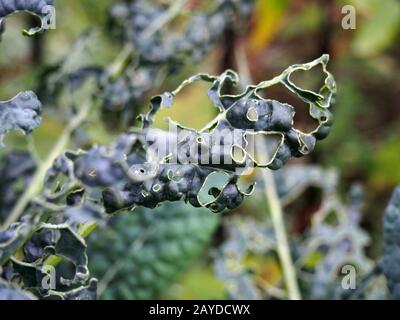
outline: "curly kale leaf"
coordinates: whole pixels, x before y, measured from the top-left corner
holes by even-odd
[[[14,263],[18,265],[20,269],[31,270],[39,270],[43,265],[44,261],[48,256],[53,255],[61,257],[66,259],[74,265],[75,275],[73,279],[59,279],[62,284],[67,285],[85,282],[89,276],[89,272],[87,268],[86,243],[80,234],[70,226],[66,224],[42,224],[36,231],[28,242],[24,246],[25,259],[34,260],[33,262],[20,261],[14,260]]]
[[[326,299],[330,298],[339,299],[346,297],[350,292],[342,287],[342,278],[339,276],[342,272],[344,266],[353,266],[357,271],[357,281],[361,281],[362,277],[366,275],[370,270],[372,266],[372,261],[366,254],[366,248],[370,241],[370,236],[360,227],[361,212],[363,201],[362,192],[358,185],[354,185],[351,190],[349,203],[343,203],[337,194],[337,181],[332,181],[328,184],[320,183],[324,193],[321,208],[313,215],[311,227],[303,244],[299,246],[298,252],[301,256],[301,260],[298,264],[303,272],[312,273],[312,277],[304,277],[302,280],[309,289],[310,298],[315,299]],[[338,180],[336,177],[331,180]],[[328,170],[325,174],[329,174]]]
[[[242,299],[253,300],[265,299],[266,293],[263,289],[254,282],[254,273],[245,265],[245,261],[251,256],[253,257],[258,254],[263,255],[269,252],[276,250],[276,239],[272,227],[263,223],[260,223],[248,218],[246,219],[240,217],[236,217],[228,222],[226,222],[224,226],[226,230],[227,237],[223,243],[219,248],[214,263],[214,272],[216,276],[226,284],[226,288],[230,299],[238,300]]]
[[[397,187],[392,196],[384,216],[384,254],[382,264],[383,262],[383,271],[387,280],[387,285],[391,294],[394,299],[400,299],[400,223],[400,187]]]
[[[306,259],[313,256],[317,257],[320,256],[318,263],[313,269],[313,277],[310,286],[310,294],[313,299],[323,299],[332,298],[339,299],[343,293],[341,285],[341,278],[337,276],[342,270],[342,266],[349,265],[357,269],[359,276],[367,274],[372,265],[372,261],[365,255],[365,249],[370,240],[368,235],[358,225],[351,222],[348,216],[338,226],[332,226],[325,222],[317,223],[313,226],[307,242],[308,250],[303,257]]]
[[[18,277],[22,280],[23,288],[27,289],[34,293],[39,297],[46,299],[94,299],[96,295],[97,280],[90,278],[89,271],[87,265],[86,244],[83,238],[75,228],[65,223],[57,224],[43,223],[36,227],[31,226],[33,229],[29,235],[29,240],[22,244],[22,249],[23,255],[13,256],[9,259],[12,263],[11,270],[13,274],[13,278]]]
[[[44,299],[49,300],[96,300],[97,298],[97,280],[95,279],[91,279],[88,284],[89,285],[79,287],[65,292],[59,292],[49,291],[49,293],[43,297]]]
[[[280,136],[280,142],[272,160],[268,163],[259,163],[246,150],[242,150],[253,164],[260,167],[268,167],[272,169],[280,169],[292,156],[300,157],[309,153],[313,150],[317,140],[324,139],[329,133],[332,122],[332,115],[329,109],[336,92],[336,87],[333,77],[326,68],[329,59],[329,55],[324,55],[308,64],[294,65],[285,70],[282,74],[269,81],[265,81],[255,86],[248,86],[244,93],[235,96],[222,94],[223,87],[227,84],[236,85],[239,81],[237,74],[229,70],[219,77],[214,77],[202,74],[193,77],[185,81],[173,92],[163,94],[152,99],[150,112],[142,117],[144,124],[143,129],[147,129],[151,126],[158,109],[171,106],[176,95],[184,87],[196,81],[203,81],[212,83],[209,93],[210,100],[220,113],[214,121],[198,132],[190,128],[186,131],[192,131],[196,138],[206,142],[214,132],[225,130],[234,130],[241,131],[241,137],[232,143],[232,147],[237,143],[240,148],[243,144],[247,145],[251,134],[273,135]],[[258,92],[279,83],[282,84],[308,104],[311,117],[318,121],[318,127],[311,132],[305,133],[295,128],[293,119],[295,112],[295,107],[274,100],[262,98]],[[324,84],[317,93],[297,87],[290,80],[290,75],[299,70],[309,70],[321,63],[325,77]],[[187,129],[178,124],[178,128],[183,130]]]
[[[49,299],[78,299],[93,296],[94,285],[90,277],[87,265],[86,244],[83,236],[85,235],[84,228],[87,222],[93,223],[93,204],[68,208],[63,212],[64,206],[57,210],[53,207],[49,208],[38,204],[30,207],[30,212],[19,222],[15,223],[5,230],[0,232],[0,265],[5,267],[8,262],[8,279],[17,278],[22,280],[23,287],[33,292],[39,297]],[[53,285],[46,287],[42,284],[49,281]],[[54,273],[48,272],[54,269]],[[50,221],[45,223],[40,221]]]
[[[238,75],[232,71],[227,71],[220,76],[201,74],[184,81],[175,91],[165,93],[152,99],[149,112],[141,117],[143,124],[142,130],[123,134],[110,145],[96,146],[87,151],[67,152],[56,160],[46,176],[45,189],[42,195],[28,208],[36,218],[35,222],[25,222],[28,231],[21,235],[25,238],[20,240],[17,227],[22,228],[24,221],[4,232],[2,246],[7,253],[2,256],[2,264],[11,260],[14,271],[23,278],[25,288],[29,288],[42,297],[57,296],[63,298],[67,292],[87,286],[90,276],[87,266],[86,246],[83,228],[88,222],[101,221],[104,210],[110,213],[140,206],[153,208],[166,201],[185,201],[196,207],[206,207],[215,212],[238,207],[246,196],[252,192],[254,186],[243,189],[239,181],[244,172],[255,167],[266,167],[277,169],[283,166],[291,156],[299,157],[311,152],[317,140],[325,137],[331,124],[331,115],[329,108],[335,93],[335,83],[326,68],[328,57],[324,56],[308,64],[292,66],[273,79],[247,88],[238,95],[223,95],[223,88],[226,84],[235,85],[239,83]],[[154,117],[161,108],[173,106],[175,98],[182,89],[196,81],[203,81],[210,84],[209,98],[219,113],[213,121],[198,132],[170,120],[171,127],[175,129],[168,132],[153,128]],[[261,90],[280,83],[310,104],[310,115],[320,123],[312,132],[303,132],[295,128],[293,119],[294,107],[277,101],[263,98],[258,94]],[[320,91],[316,93],[294,86],[288,77],[297,70],[308,70],[320,63],[323,67],[325,82]],[[259,134],[268,137],[272,135],[280,137],[268,162],[259,162],[250,147],[251,137]],[[56,290],[43,290],[40,283],[46,275],[46,266],[55,266],[57,271]],[[241,148],[242,154],[241,160],[234,156],[233,148]],[[14,255],[16,250],[22,246],[23,258]],[[27,235],[31,239],[25,242]]]
[[[136,115],[132,107],[140,105],[140,101],[155,85],[154,79],[163,79],[166,75],[175,73],[187,64],[199,61],[207,54],[223,35],[225,30],[237,27],[241,22],[246,23],[250,15],[254,0],[243,0],[237,1],[229,0],[217,1],[211,10],[207,11],[196,10],[187,22],[182,30],[176,31],[171,29],[164,19],[169,10],[168,6],[150,1],[141,0],[128,3],[119,3],[113,6],[110,11],[110,16],[114,32],[121,36],[124,42],[133,45],[135,53],[133,63],[129,64],[124,73],[116,79],[104,77],[101,84],[104,97],[103,108],[108,120],[112,117],[120,118],[124,125],[131,125]]]
[[[316,187],[328,192],[336,189],[337,185],[337,172],[334,170],[328,170],[316,165],[291,165],[274,172],[277,189],[278,194],[283,205],[286,205],[295,200],[309,187]]]
[[[158,5],[151,1],[138,0],[127,4],[120,3],[112,7],[110,13],[113,24],[116,28],[118,33],[123,35],[125,40],[133,43],[140,55],[141,64],[164,64],[168,61],[170,69],[180,65],[185,60],[196,61],[203,57],[209,50],[212,45],[216,43],[227,28],[234,27],[240,21],[245,21],[250,15],[254,0],[242,0],[238,1],[230,0],[217,1],[215,7],[209,12],[195,11],[187,23],[185,29],[181,32],[172,32],[168,27],[158,28],[153,27],[165,22],[163,20],[168,9],[168,6],[162,4]]]
[[[350,265],[357,269],[357,288],[361,283],[361,279],[370,272],[372,261],[366,256],[366,248],[370,240],[368,235],[359,227],[362,203],[358,185],[352,188],[350,203],[344,204],[337,196],[337,176],[329,170],[313,166],[306,167],[294,166],[280,170],[278,181],[283,184],[281,194],[292,199],[299,195],[300,190],[294,187],[295,183],[310,185],[320,188],[323,194],[322,203],[318,211],[314,212],[310,228],[306,231],[304,239],[294,237],[290,243],[290,250],[296,265],[298,278],[302,288],[303,297],[307,299],[340,299],[350,292],[343,289],[341,272],[343,266]],[[276,241],[272,227],[266,222],[262,223],[248,218],[238,217],[236,219],[227,221],[224,225],[227,230],[227,237],[220,247],[214,263],[215,273],[226,285],[230,298],[239,299],[263,299],[272,297],[286,298],[285,293],[270,289],[271,284],[264,286],[263,281],[259,281],[263,276],[249,261],[258,257],[274,256],[276,252]],[[363,292],[365,298],[371,293],[369,289]],[[336,221],[332,223],[333,214]],[[328,181],[322,181],[328,177]]]
[[[217,212],[238,207],[246,196],[252,193],[253,186],[243,190],[238,183],[242,174],[255,167],[281,168],[292,157],[300,157],[312,151],[317,141],[326,137],[333,120],[329,108],[336,90],[332,75],[325,69],[329,57],[323,56],[307,64],[292,66],[273,79],[254,86],[249,86],[240,95],[227,95],[222,93],[222,89],[226,84],[237,85],[239,81],[236,73],[228,70],[220,76],[213,76],[202,74],[194,76],[185,81],[174,91],[165,93],[152,99],[149,112],[141,116],[143,126],[141,132],[133,132],[122,135],[112,144],[104,146],[97,146],[86,152],[68,153],[61,157],[49,172],[47,185],[54,184],[54,179],[64,176],[65,184],[60,190],[67,194],[77,180],[89,197],[103,203],[108,213],[139,206],[153,208],[163,201],[176,201],[183,200],[197,207],[203,206]],[[171,130],[167,132],[153,128],[154,117],[161,108],[173,107],[174,99],[181,90],[196,81],[210,82],[209,98],[219,112],[216,118],[202,129],[197,131],[170,120]],[[320,123],[314,131],[306,133],[296,129],[293,119],[295,111],[293,106],[273,100],[261,98],[258,91],[279,83],[283,84],[310,105],[310,116]],[[326,80],[320,91],[316,93],[299,88],[290,82],[290,75],[297,70],[308,70],[319,64],[322,65]],[[267,138],[274,137],[279,141],[274,145],[270,160],[266,163],[258,161],[251,147],[255,137]],[[207,185],[217,172],[221,182],[218,187]],[[204,193],[212,198],[204,202],[199,195]],[[241,160],[234,156],[235,149],[241,152]],[[48,196],[49,202],[55,196]]]
[[[25,11],[40,18],[41,22],[41,26],[39,27],[32,28],[29,30],[25,30],[22,32],[26,35],[31,36],[44,30],[47,28],[47,23],[46,18],[50,13],[47,7],[53,5],[53,0],[0,0],[0,35],[2,34],[1,29],[4,28],[4,20],[7,16],[17,12]]]
[[[20,289],[21,288],[14,287],[1,280],[0,281],[0,300],[4,300],[8,301],[13,300],[36,300],[36,297],[35,297],[31,294]]]
[[[24,221],[24,222],[15,223],[11,225],[8,229],[0,231],[0,266],[3,266],[8,260],[25,242],[29,236],[31,231],[31,226],[29,222]]]
[[[34,130],[41,122],[41,117],[42,105],[33,91],[26,91],[20,93],[10,100],[8,101],[0,102],[0,148],[2,145],[2,139],[4,134],[13,129],[18,129],[27,134]]]

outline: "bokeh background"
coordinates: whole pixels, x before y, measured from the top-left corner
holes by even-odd
[[[200,63],[188,65],[177,73],[163,82],[160,87],[170,90],[189,75],[200,72],[218,73],[227,68],[238,69],[236,58],[238,53],[247,56],[251,78],[256,82],[271,78],[292,64],[310,61],[325,53],[329,53],[331,60],[329,68],[336,78],[338,89],[337,103],[334,110],[335,122],[330,137],[319,143],[313,155],[291,162],[298,164],[318,164],[325,168],[336,168],[340,175],[340,193],[344,198],[354,183],[362,184],[364,191],[364,204],[361,224],[371,237],[367,250],[369,256],[373,259],[379,256],[382,250],[382,215],[392,190],[400,181],[400,3],[396,0],[257,0],[247,30],[237,34],[228,31]],[[0,98],[4,101],[22,90],[37,87],[42,66],[56,62],[69,52],[80,35],[90,29],[96,30],[96,44],[89,48],[91,60],[102,62],[111,61],[120,50],[121,45],[106,33],[107,9],[117,1],[107,0],[64,1],[56,0],[57,16],[57,29],[47,33],[39,39],[20,37],[20,29],[34,22],[30,16],[23,14],[8,19],[8,31],[0,45]],[[217,230],[210,242],[209,249],[198,256],[159,297],[166,298],[226,298],[224,284],[214,274],[211,259],[213,249],[222,239],[221,232]],[[181,97],[169,116],[186,125],[198,128],[214,116],[214,110],[209,106],[202,86],[194,86]],[[320,205],[320,192],[314,188],[309,188],[289,207],[288,230],[294,234],[301,234],[310,219],[309,214]],[[45,110],[43,123],[33,135],[39,154],[46,154],[65,124],[53,109]],[[296,122],[300,128],[310,126],[304,104],[279,87],[268,92],[267,96],[295,105],[297,109]],[[94,143],[105,143],[111,141],[118,132],[111,132],[94,119],[87,127]],[[356,8],[356,29],[342,29],[342,7],[348,3]],[[265,208],[258,206],[250,196],[237,211],[226,215],[236,215],[257,216]],[[266,280],[271,281],[280,277],[280,267],[267,259],[256,261],[262,267]],[[11,149],[26,148],[26,139],[18,134],[10,134],[6,139],[6,148],[3,153]],[[298,80],[311,84],[316,81],[312,76],[300,75]],[[141,105],[131,106],[140,110],[145,110],[148,99]],[[156,88],[153,93],[162,89]]]

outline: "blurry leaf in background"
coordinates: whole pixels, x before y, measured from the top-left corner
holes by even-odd
[[[251,50],[256,52],[266,47],[282,26],[281,22],[284,15],[289,6],[290,2],[289,0],[257,0],[254,12],[255,12],[254,25],[251,32],[249,41]]]
[[[205,126],[213,119],[217,113],[217,109],[212,104],[207,94],[208,92],[208,87],[204,84],[196,83],[182,91],[181,95],[177,97],[172,107],[161,109],[158,113],[155,120],[155,127],[163,129],[168,129],[168,123],[165,119],[169,117],[181,125],[199,130]]]
[[[46,62],[54,62],[63,57],[70,50],[71,46],[80,35],[88,30],[105,24],[107,8],[116,1],[110,0],[104,0],[100,1],[96,0],[86,0],[84,1],[56,1],[57,13],[57,28],[47,35],[46,36]],[[110,52],[108,47],[96,47],[97,56],[102,56]]]
[[[335,111],[335,125],[333,126],[330,138],[320,144],[321,155],[328,166],[340,166],[343,176],[355,170],[368,170],[370,155],[372,154],[368,150],[368,146],[354,124],[359,122],[358,116],[364,112],[367,104],[365,97],[356,83],[350,81],[342,80],[338,91],[337,104]]]
[[[176,300],[187,300],[192,299],[199,300],[222,299],[226,299],[225,288],[223,282],[216,277],[215,276],[211,267],[199,262],[200,263],[193,264],[189,270],[181,276],[179,280],[171,287],[162,294],[161,298],[169,300],[171,299]]]
[[[34,132],[34,139],[36,143],[37,153],[38,151],[39,156],[44,158],[50,151],[58,137],[59,137],[63,130],[63,124],[57,119],[53,117],[46,116],[43,120],[43,124]]]
[[[7,31],[2,36],[2,40],[0,44],[0,100],[7,100],[14,96],[19,92],[29,89],[33,89],[32,82],[34,81],[34,77],[31,71],[32,69],[30,62],[30,39],[21,35],[21,30],[25,27],[23,19],[30,15],[22,13],[7,17]]]
[[[376,151],[376,155],[373,162],[370,174],[370,178],[373,184],[380,186],[386,186],[390,184],[396,185],[400,183],[400,172],[399,168],[400,160],[400,136],[399,132],[394,134],[389,138],[383,144],[379,146],[378,150]]]
[[[14,15],[7,18],[7,31],[2,36],[2,40],[0,43],[0,65],[8,63],[11,61],[17,61],[24,58],[29,52],[29,38],[21,36],[21,31],[24,27],[22,18],[27,15],[21,14],[18,15]],[[1,78],[4,75],[0,75]],[[12,42],[12,46],[10,45]]]
[[[320,27],[322,18],[321,13],[321,9],[318,3],[310,3],[299,11],[287,18],[288,23],[285,23],[284,28],[282,28],[282,32],[279,36],[285,39],[290,39],[291,37],[295,37],[299,35],[303,35],[307,33],[312,33]]]
[[[32,134],[32,138],[35,142],[35,147],[39,157],[43,158],[46,156],[61,133],[64,127],[62,123],[54,117],[45,115],[43,117],[42,123]],[[5,150],[4,155],[13,150],[23,150],[28,148],[27,141],[27,137],[19,132],[12,132],[5,137],[4,141],[6,145],[4,149]]]
[[[247,266],[252,272],[253,277],[255,282],[260,287],[264,287],[265,285],[272,286],[278,286],[280,281],[282,280],[282,271],[279,265],[279,261],[272,254],[267,256],[251,255],[247,256],[244,262],[244,266]]]
[[[187,204],[167,202],[155,209],[148,209],[138,208],[133,212],[122,214],[115,218],[105,230],[98,230],[89,240],[89,258],[92,272],[99,280],[99,298],[104,299],[148,299],[156,297],[169,287],[181,273],[185,271],[192,260],[202,254],[211,240],[220,220],[220,215],[212,214],[205,208],[194,208]],[[202,280],[201,284],[206,286],[201,291],[207,291],[207,285]],[[111,242],[114,250],[109,250]]]
[[[379,53],[390,46],[399,34],[400,26],[400,2],[397,0],[354,0],[353,3],[356,6],[358,18],[361,14],[365,14],[365,17],[357,20],[357,29],[353,44],[353,49],[356,54],[360,56],[366,57],[375,55]]]

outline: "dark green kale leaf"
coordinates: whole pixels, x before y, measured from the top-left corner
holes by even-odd
[[[168,6],[150,1],[139,0],[128,3],[119,3],[113,6],[110,11],[112,25],[116,28],[118,33],[123,35],[125,41],[132,42],[134,46],[138,51],[140,56],[141,64],[163,64],[168,63],[169,67],[174,69],[180,65],[186,60],[193,61],[197,61],[203,57],[218,40],[227,28],[233,29],[249,18],[254,1],[252,0],[227,0],[217,1],[211,12],[194,11],[186,26],[183,31],[177,32],[171,31],[168,27],[158,28],[153,27],[163,20],[165,14],[168,10]]]
[[[42,106],[36,95],[31,91],[26,91],[20,93],[10,100],[0,102],[0,148],[2,145],[2,139],[4,134],[11,130],[16,129],[22,130],[26,134],[34,130],[41,122],[41,116]]]
[[[41,22],[41,26],[33,28],[29,30],[24,30],[23,33],[30,36],[42,31],[47,28],[47,23],[45,19],[49,13],[47,6],[53,5],[53,0],[0,0],[0,36],[4,28],[4,20],[7,16],[17,12],[25,11],[30,13],[40,18]]]
[[[19,276],[23,283],[23,287],[33,292],[39,297],[46,299],[95,299],[96,295],[96,280],[90,278],[89,271],[87,266],[88,262],[86,252],[86,245],[85,241],[75,228],[65,223],[56,224],[42,223],[32,231],[28,240],[23,245],[23,255],[18,257],[14,256],[10,258],[12,265],[12,271],[15,277]],[[53,285],[44,286],[47,282]]]
[[[197,207],[203,206],[217,212],[238,207],[246,196],[252,193],[253,185],[244,190],[239,187],[238,181],[243,173],[254,167],[267,167],[275,170],[280,168],[292,157],[301,157],[313,151],[316,141],[326,137],[332,123],[332,115],[329,109],[336,90],[333,78],[326,68],[329,57],[325,55],[307,64],[291,66],[280,75],[271,80],[246,88],[243,93],[236,95],[227,95],[222,93],[222,89],[226,84],[237,85],[239,81],[237,74],[229,70],[219,76],[200,74],[187,79],[174,91],[165,93],[152,99],[149,112],[141,116],[143,124],[142,130],[121,135],[114,143],[104,146],[96,146],[86,152],[82,151],[75,153],[69,152],[62,156],[50,171],[50,182],[61,173],[65,179],[65,187],[61,188],[66,193],[76,180],[92,199],[96,198],[98,203],[102,203],[108,213],[139,206],[153,208],[163,201],[176,201],[183,200]],[[176,129],[168,132],[153,128],[153,121],[160,108],[172,107],[176,95],[186,86],[196,81],[210,82],[209,97],[212,103],[219,112],[218,116],[201,130],[197,131],[170,120],[170,127]],[[310,116],[318,121],[318,127],[311,132],[303,132],[295,128],[293,118],[295,111],[293,106],[273,100],[262,98],[258,92],[279,82],[310,105]],[[309,91],[296,87],[290,80],[290,75],[297,70],[308,70],[318,65],[322,65],[325,78],[324,84],[318,93]],[[277,137],[278,142],[273,149],[270,160],[265,163],[258,161],[251,149],[251,139],[256,136],[267,137]],[[207,187],[207,182],[217,172],[224,176],[225,183],[218,187]],[[204,202],[198,197],[202,192],[212,196],[211,200]],[[242,152],[242,158],[238,159],[233,156],[235,148]],[[62,168],[57,168],[62,161]]]
[[[384,216],[384,254],[382,264],[383,262],[383,271],[387,280],[387,285],[392,296],[396,300],[400,299],[400,187],[397,187],[394,191]]]
[[[31,231],[31,226],[27,219],[23,219],[26,221],[24,221],[12,224],[9,228],[0,231],[0,267],[4,265],[9,259],[25,242],[29,236]]]
[[[149,299],[154,298],[169,286],[186,270],[190,262],[202,252],[210,241],[220,221],[220,217],[203,208],[194,208],[189,205],[166,202],[154,209],[138,208],[131,212],[124,212],[112,218],[106,228],[99,228],[88,240],[89,269],[99,280],[99,298],[104,299]],[[111,242],[114,250],[109,250]]]
[[[0,281],[0,300],[10,301],[11,300],[36,300],[36,297],[29,293],[25,292],[22,290],[16,287],[12,286],[1,280]]]
[[[47,295],[43,297],[46,300],[96,300],[97,298],[97,280],[93,278],[89,281],[88,285],[79,287],[65,292],[56,292],[50,291]]]
[[[265,255],[269,252],[274,252],[276,249],[276,239],[272,227],[259,221],[252,220],[251,218],[236,217],[224,223],[224,228],[227,235],[225,240],[218,249],[218,253],[215,257],[214,264],[214,272],[216,276],[226,284],[226,288],[229,299],[239,300],[243,299],[250,300],[258,300],[267,298],[266,291],[254,282],[254,272],[245,266],[245,262],[250,256],[261,255]]]

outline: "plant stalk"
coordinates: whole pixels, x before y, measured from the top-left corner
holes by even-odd
[[[163,27],[168,24],[171,20],[175,18],[184,7],[187,4],[188,0],[174,0],[168,9],[146,29],[143,33],[143,37],[145,38],[149,38],[153,35]]]
[[[289,300],[301,300],[301,295],[298,285],[296,271],[291,255],[283,216],[283,212],[281,202],[277,192],[275,180],[272,171],[267,168],[261,168],[261,173],[264,184],[264,191],[267,202],[268,210],[270,213],[273,226],[277,242],[277,252],[283,270],[283,274],[288,293]],[[251,81],[251,73],[248,64],[247,58],[243,46],[237,52],[236,57],[239,73],[248,85]],[[256,140],[256,146],[258,155],[261,163],[268,163],[268,151],[262,140]],[[264,87],[268,87],[280,82],[284,76],[284,72],[283,74],[263,83]]]
[[[296,272],[292,259],[283,216],[283,212],[279,197],[277,193],[276,186],[273,174],[271,170],[267,168],[260,169],[263,180],[265,196],[267,200],[268,210],[270,213],[272,222],[276,237],[278,255],[282,266],[284,279],[287,287],[289,299],[294,300],[300,300],[301,298],[300,292],[298,286]],[[260,158],[267,158],[268,154],[266,148],[260,139],[256,145]],[[265,159],[261,159],[262,163],[266,163]]]

